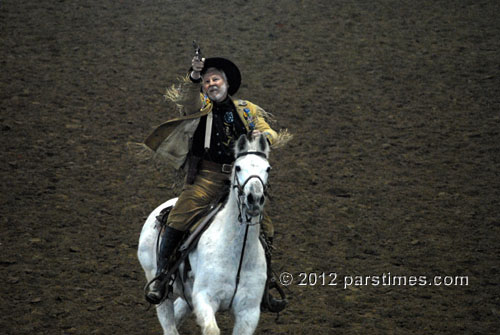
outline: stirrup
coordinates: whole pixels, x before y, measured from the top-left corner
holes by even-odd
[[[273,313],[278,313],[285,309],[288,303],[288,301],[284,292],[280,286],[279,286],[273,277],[266,285],[263,299],[261,305],[261,310],[267,310]],[[270,293],[271,289],[276,289],[280,295],[280,299],[274,298]]]
[[[144,289],[146,301],[152,304],[157,305],[164,301],[167,296],[172,290],[172,286],[168,283],[169,281],[167,277],[162,273],[154,278],[148,283],[146,285]],[[151,290],[151,285],[155,285],[157,289],[155,290]]]

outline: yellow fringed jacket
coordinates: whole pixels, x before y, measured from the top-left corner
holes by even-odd
[[[181,101],[177,101],[181,108],[181,116],[167,121],[159,126],[149,135],[145,141],[146,145],[162,157],[166,158],[168,163],[176,169],[181,168],[185,162],[191,147],[192,139],[201,118],[212,111],[213,103],[207,98],[199,93],[199,84],[188,83]],[[277,139],[277,133],[269,126],[264,117],[266,113],[262,108],[246,100],[232,99],[238,113],[248,133],[255,129],[264,133],[271,144]]]

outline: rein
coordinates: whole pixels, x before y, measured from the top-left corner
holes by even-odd
[[[236,294],[240,279],[240,275],[243,261],[245,248],[248,234],[249,226],[250,225],[246,225],[245,230],[245,232],[241,254],[238,269],[236,277],[235,289],[233,294],[229,305],[229,309],[231,309],[233,302],[234,299]]]

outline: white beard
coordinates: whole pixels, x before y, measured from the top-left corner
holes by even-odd
[[[209,88],[208,92],[208,96],[212,101],[219,102],[225,99],[227,95],[227,84],[225,83],[219,88],[221,89],[213,90],[213,91]]]

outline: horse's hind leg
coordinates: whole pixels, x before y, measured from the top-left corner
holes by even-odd
[[[157,311],[157,315],[160,323],[163,329],[164,335],[177,335],[179,334],[176,327],[173,302],[169,298],[162,303],[156,307]]]

